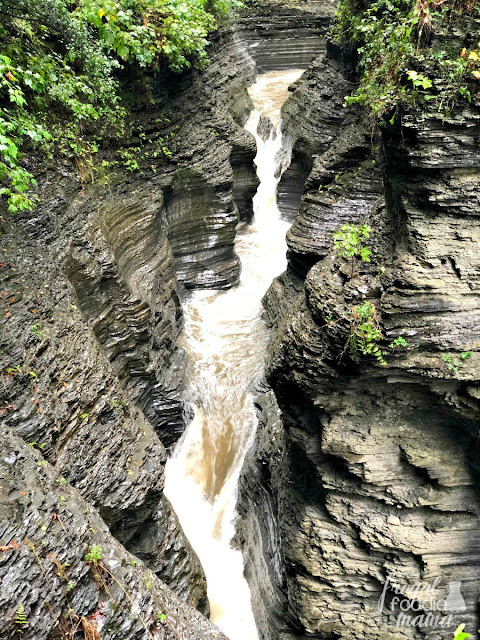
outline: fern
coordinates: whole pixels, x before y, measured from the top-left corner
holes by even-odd
[[[18,627],[17,631],[20,633],[23,633],[23,627],[27,625],[28,624],[23,604],[20,602],[17,607],[15,617],[15,623]]]

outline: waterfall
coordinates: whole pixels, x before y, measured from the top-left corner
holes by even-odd
[[[198,291],[193,293],[184,306],[185,328],[180,341],[188,356],[186,401],[193,408],[194,416],[166,466],[165,493],[177,514],[187,536],[198,555],[206,573],[212,620],[233,640],[257,640],[258,636],[251,606],[249,588],[245,579],[242,553],[230,545],[235,532],[237,486],[245,455],[254,438],[257,421],[251,388],[262,375],[268,340],[267,330],[261,318],[261,300],[273,278],[286,268],[285,234],[290,224],[281,220],[276,201],[277,184],[286,163],[280,126],[280,109],[288,94],[288,86],[302,74],[301,69],[262,74],[249,90],[255,107],[245,127],[256,137],[258,151],[255,161],[260,184],[254,200],[254,222],[238,229],[235,249],[243,264],[239,285],[227,291]],[[257,132],[260,116],[267,116],[272,124],[268,135],[262,137]]]

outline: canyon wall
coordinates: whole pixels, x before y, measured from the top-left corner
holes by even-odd
[[[68,483],[63,483],[55,468],[45,461],[44,457],[10,432],[2,431],[0,454],[2,459],[0,482],[0,536],[9,543],[1,547],[1,566],[2,588],[0,603],[2,614],[0,622],[1,637],[6,639],[22,637],[54,640],[73,637],[100,638],[115,640],[191,638],[197,640],[216,638],[226,640],[225,636],[200,613],[177,596],[149,569],[123,547],[110,533],[99,513]]]
[[[107,150],[95,170],[66,160],[47,167],[29,159],[38,179],[39,203],[33,213],[1,215],[1,286],[2,310],[0,344],[2,446],[0,516],[2,638],[15,638],[22,629],[24,639],[58,638],[93,621],[105,638],[181,638],[224,637],[192,608],[208,613],[204,572],[163,492],[166,447],[171,447],[184,429],[182,398],[186,355],[175,346],[182,324],[180,298],[192,287],[231,287],[239,278],[239,261],[234,252],[235,228],[240,218],[251,219],[251,200],[258,184],[253,165],[255,141],[242,127],[251,107],[246,87],[255,75],[254,63],[231,28],[224,28],[211,45],[212,63],[202,72],[193,71],[178,77],[164,70],[152,79],[151,89],[139,91],[133,79],[132,134],[125,142],[123,160]],[[83,560],[91,545],[100,546],[104,570]],[[14,622],[20,602],[28,622],[23,628]]]
[[[335,3],[321,0],[309,0],[305,2],[278,2],[274,0],[260,2],[253,0],[242,9],[241,16],[236,25],[236,31],[255,61],[258,73],[263,73],[274,70],[299,69],[307,68],[314,58],[324,51],[326,42],[325,35],[333,16]]]
[[[246,9],[235,28],[226,23],[212,39],[209,66],[177,76],[163,68],[147,83],[127,71],[123,77],[133,126],[118,154],[106,146],[92,164],[72,157],[48,164],[33,156],[25,159],[37,179],[39,202],[34,211],[12,216],[3,211],[0,219],[2,251],[0,265],[2,309],[0,343],[2,451],[0,513],[0,555],[2,638],[18,637],[53,640],[80,631],[87,637],[101,630],[101,638],[185,638],[224,637],[192,608],[208,613],[204,573],[163,493],[165,458],[185,427],[183,402],[185,355],[175,344],[182,327],[181,301],[191,288],[229,288],[238,281],[240,266],[234,248],[236,225],[252,218],[252,199],[258,184],[253,163],[256,142],[242,129],[252,106],[246,88],[260,70],[306,65],[321,48],[332,7],[321,3],[286,7],[279,3],[261,4]],[[96,562],[87,555],[93,548],[100,557]]]
[[[239,543],[243,544],[256,614],[265,638],[450,638],[458,624],[465,623],[472,634],[478,627],[479,540],[478,437],[480,354],[478,275],[479,201],[477,185],[480,177],[480,98],[478,90],[449,116],[431,109],[405,109],[393,123],[376,131],[359,108],[344,106],[344,97],[355,89],[348,57],[334,45],[309,68],[283,109],[284,129],[294,140],[294,155],[306,176],[299,212],[287,234],[289,269],[275,280],[264,300],[266,319],[273,331],[267,370],[268,387],[258,390],[259,431],[243,472],[240,494]],[[408,344],[386,356],[386,368],[371,357],[354,357],[348,347],[355,308],[366,300],[372,301],[381,320],[386,345],[401,335]],[[345,222],[370,224],[371,263],[350,263],[332,251],[332,232]],[[451,27],[458,51],[479,28],[477,18]],[[428,593],[398,599],[391,582],[424,587]],[[416,618],[433,608],[443,622]],[[454,593],[463,597],[451,604]]]
[[[478,250],[480,103],[478,93],[448,117],[430,110],[407,110],[380,133],[358,108],[344,107],[344,99],[355,87],[349,56],[323,39],[334,9],[326,2],[284,4],[274,2],[250,5],[234,30],[226,25],[212,43],[210,66],[178,77],[163,71],[145,94],[132,81],[134,130],[125,145],[124,161],[93,173],[68,161],[46,168],[29,159],[39,181],[40,203],[32,214],[1,215],[1,369],[0,556],[2,639],[19,637],[18,604],[25,609],[24,639],[51,640],[93,625],[107,638],[223,638],[198,611],[208,611],[204,573],[162,491],[165,457],[184,429],[183,392],[185,356],[175,343],[182,327],[181,299],[195,288],[229,288],[238,281],[240,266],[233,247],[237,223],[252,219],[251,200],[257,185],[253,164],[255,141],[242,128],[251,105],[245,88],[257,71],[307,66],[315,51],[320,51],[283,109],[284,131],[293,145],[293,161],[278,187],[282,213],[294,221],[288,235],[288,270],[275,280],[265,298],[265,318],[272,330],[266,384],[257,390],[259,429],[241,479],[238,543],[243,546],[253,602],[262,637],[274,640],[298,638],[449,638],[458,623],[477,629],[479,571],[478,423],[480,392]],[[429,585],[437,605],[459,586],[465,602],[445,628],[398,625],[399,605],[388,583]],[[388,356],[386,368],[368,358],[352,358],[348,348],[353,309],[365,299],[374,301],[388,342],[403,335],[408,345]],[[332,231],[346,221],[371,225],[371,263],[347,263],[332,252]],[[456,47],[480,29],[479,21],[454,28]],[[94,547],[102,548],[99,565],[86,554]]]

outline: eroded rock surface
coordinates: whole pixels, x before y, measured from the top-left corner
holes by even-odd
[[[251,560],[253,601],[266,638],[448,638],[460,623],[476,630],[480,558],[478,474],[478,434],[480,361],[478,321],[478,244],[480,156],[477,142],[480,131],[480,101],[478,93],[450,117],[411,110],[373,141],[371,129],[357,110],[343,108],[343,97],[351,90],[349,71],[334,48],[317,61],[299,82],[297,90],[284,107],[285,127],[294,140],[294,153],[310,171],[297,216],[288,235],[289,267],[265,296],[266,316],[273,329],[267,375],[276,397],[261,392],[258,399],[260,423],[255,451],[251,453],[242,480],[240,504],[246,558]],[[354,308],[365,300],[373,302],[383,325],[385,351],[392,340],[403,335],[408,345],[386,356],[388,368],[373,359],[351,353],[348,346]],[[346,221],[371,225],[371,263],[348,262],[332,252],[332,232]],[[402,586],[420,584],[432,589],[430,595],[410,598],[403,604],[414,625],[398,622],[401,611],[388,582],[394,577]],[[452,617],[442,626],[431,619],[423,623],[415,616],[430,611],[429,597],[436,603],[436,615]],[[445,599],[459,588],[466,607],[453,610]]]
[[[237,31],[243,42],[248,46],[248,50],[256,62],[259,73],[294,68],[306,68],[310,63],[325,47],[325,35],[334,12],[334,3],[312,0],[305,2],[293,2],[285,3],[273,1],[249,2],[242,12]]]
[[[221,632],[196,610],[181,600],[135,557],[126,552],[124,548],[109,532],[98,512],[49,465],[38,452],[2,429],[0,447],[0,538],[4,542],[0,561],[1,595],[0,635],[6,640],[21,636],[27,640],[52,640],[82,633],[85,638],[138,639],[188,639],[225,638]]]
[[[0,347],[2,429],[38,449],[58,475],[59,486],[72,487],[101,515],[112,536],[139,558],[186,602],[207,613],[206,585],[203,571],[163,493],[166,447],[172,446],[184,428],[182,399],[185,357],[175,344],[182,326],[180,299],[187,287],[227,287],[238,281],[239,265],[234,250],[235,227],[240,217],[251,218],[251,197],[258,184],[252,163],[256,142],[241,128],[251,108],[246,87],[254,72],[254,63],[232,30],[223,30],[212,45],[212,63],[205,72],[154,78],[150,97],[137,93],[138,104],[132,109],[132,134],[126,141],[123,156],[105,153],[111,164],[104,170],[102,164],[93,183],[87,167],[65,161],[54,168],[37,167],[40,202],[33,213],[1,217],[2,256],[0,266],[2,309]],[[15,520],[0,538],[0,547],[28,535]],[[104,526],[98,544],[102,543],[107,531]],[[42,592],[35,582],[35,598]],[[6,599],[18,597],[8,590]]]

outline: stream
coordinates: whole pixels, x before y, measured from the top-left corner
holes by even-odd
[[[194,416],[166,465],[165,493],[172,505],[190,542],[198,555],[206,573],[212,621],[232,640],[257,640],[258,636],[251,605],[249,588],[245,579],[242,553],[230,545],[235,532],[237,486],[245,455],[254,438],[257,421],[251,389],[262,375],[268,341],[268,332],[261,318],[262,309],[261,300],[272,280],[286,268],[285,234],[290,224],[282,220],[277,206],[276,195],[278,181],[289,160],[282,151],[281,170],[278,153],[282,148],[280,108],[288,96],[288,86],[302,74],[302,69],[261,74],[249,91],[255,108],[244,127],[256,137],[257,153],[255,161],[260,184],[253,201],[254,219],[252,224],[242,226],[237,233],[235,249],[243,264],[239,285],[227,291],[195,291],[184,304],[185,327],[179,343],[188,355],[186,402],[193,408]],[[274,126],[267,141],[257,134],[260,116],[269,117]]]

